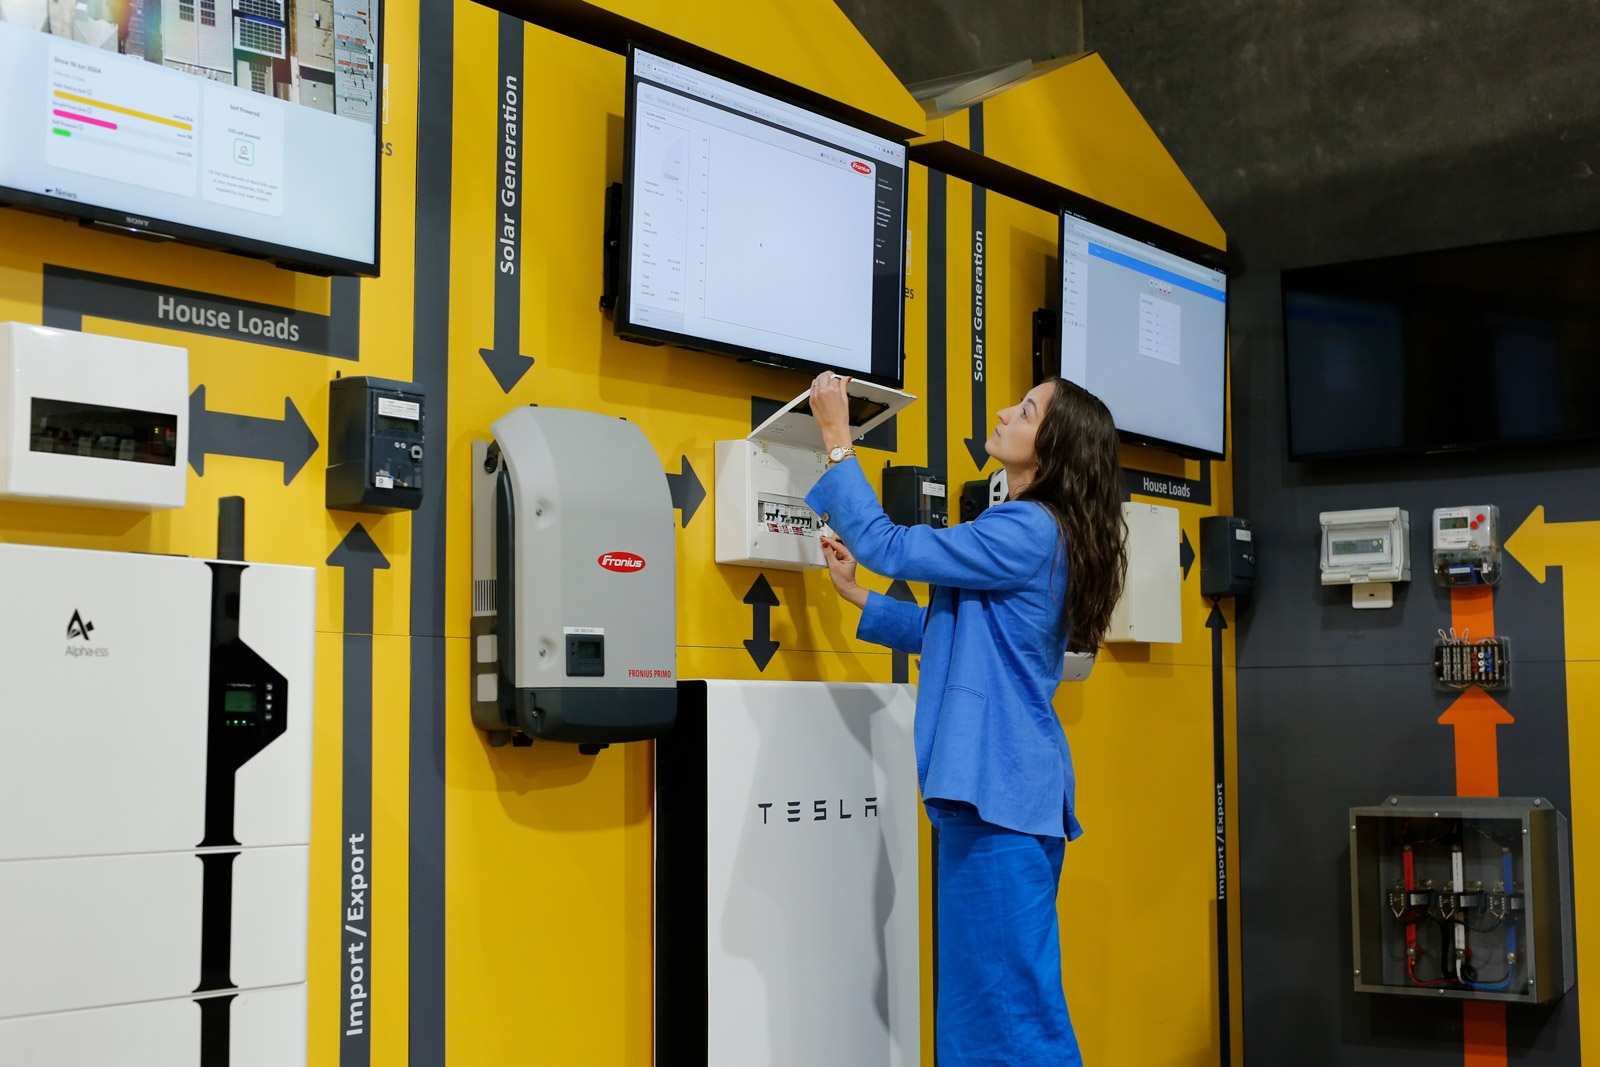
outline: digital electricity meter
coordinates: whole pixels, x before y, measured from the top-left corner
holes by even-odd
[[[1411,580],[1409,513],[1402,508],[1378,508],[1347,511],[1322,512],[1319,517],[1321,528],[1321,580],[1324,585],[1352,585],[1352,605],[1357,608],[1388,608],[1393,606],[1393,583]]]
[[[1443,586],[1497,585],[1500,578],[1500,525],[1498,509],[1495,505],[1478,505],[1435,509],[1433,513],[1432,560],[1436,582]]]

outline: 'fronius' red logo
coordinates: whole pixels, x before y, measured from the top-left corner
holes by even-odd
[[[643,557],[627,552],[608,552],[598,557],[598,563],[600,567],[611,571],[623,573],[632,573],[642,569],[647,565]]]
[[[855,161],[851,163],[853,169],[862,174],[871,174],[871,168],[868,164],[859,161]]]

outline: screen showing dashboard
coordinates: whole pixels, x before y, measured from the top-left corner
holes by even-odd
[[[1204,262],[1155,247],[1132,236],[1070,212],[1062,212],[1061,229],[1062,296],[1059,341],[1061,376],[1095,393],[1109,408],[1118,430],[1131,439],[1197,456],[1222,458],[1225,445],[1227,277],[1224,272]]]
[[[0,199],[133,231],[217,246],[326,272],[376,274],[378,264],[378,154],[382,116],[379,4],[368,0],[0,0]]]
[[[616,329],[622,336],[673,343],[805,370],[833,369],[896,385],[901,382],[907,145],[636,47],[630,51],[622,269]]]

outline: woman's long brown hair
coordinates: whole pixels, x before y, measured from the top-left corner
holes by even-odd
[[[1056,377],[1054,394],[1037,431],[1035,448],[1040,464],[1035,477],[1016,499],[1037,501],[1050,509],[1059,523],[1068,567],[1068,581],[1063,606],[1063,623],[1071,627],[1068,651],[1096,653],[1124,584],[1127,564],[1117,435],[1110,412],[1099,399],[1077,384]]]

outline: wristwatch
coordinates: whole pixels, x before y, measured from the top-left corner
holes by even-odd
[[[856,449],[852,446],[835,446],[828,453],[830,465],[838,463],[848,456],[856,455]]]

